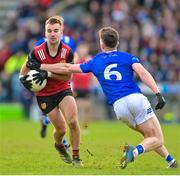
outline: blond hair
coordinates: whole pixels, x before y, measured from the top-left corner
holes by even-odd
[[[62,16],[53,16],[51,17],[50,17],[46,20],[45,25],[50,24],[56,24],[57,23],[61,25],[59,26],[63,26],[64,24],[64,20]]]

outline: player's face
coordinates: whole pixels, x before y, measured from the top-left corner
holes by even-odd
[[[58,44],[61,38],[62,34],[62,26],[59,26],[61,25],[57,23],[55,24],[47,24],[45,30],[45,35],[47,39],[47,42],[51,44]]]

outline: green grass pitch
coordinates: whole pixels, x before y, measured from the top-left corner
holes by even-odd
[[[83,160],[85,167],[83,168],[75,168],[71,165],[64,163],[59,157],[53,145],[54,145],[52,134],[53,129],[51,125],[49,125],[47,138],[43,139],[40,138],[39,133],[40,124],[29,121],[0,121],[0,174],[6,174],[11,175],[16,174],[39,174],[44,175],[48,174],[55,175],[89,175],[131,175],[137,175],[141,174],[146,175],[150,174],[157,175],[176,175],[180,174],[180,169],[166,169],[166,162],[159,156],[153,152],[146,153],[140,156],[124,170],[120,169],[119,162],[122,152],[122,147],[125,143],[129,143],[135,145],[143,138],[137,133],[130,129],[125,125],[118,121],[108,122],[93,122],[90,124],[88,134],[81,134],[81,159]],[[180,125],[176,124],[164,125],[162,126],[165,138],[165,144],[173,156],[180,162]],[[92,152],[91,156],[88,151]]]

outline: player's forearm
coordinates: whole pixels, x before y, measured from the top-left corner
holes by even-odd
[[[157,94],[155,93],[159,93],[159,89],[154,79],[150,73],[139,63],[134,63],[132,66],[133,69],[138,75],[141,79],[153,92],[153,93]]]
[[[76,73],[80,73],[82,72],[80,68],[80,65],[78,64],[74,64],[62,63],[58,63],[56,64],[41,64],[41,65],[40,69],[45,70],[58,74],[65,74]]]
[[[26,75],[29,71],[29,70],[26,66],[26,61],[21,68],[19,75]]]
[[[41,65],[40,69],[48,71],[53,73],[60,74],[69,74],[68,65],[69,64],[65,65],[67,64],[58,63],[56,64],[41,64]]]
[[[155,94],[160,92],[158,87],[154,79],[151,74],[147,71],[145,71],[144,74],[141,74],[140,77],[143,82],[154,92],[152,93],[156,93]]]
[[[69,64],[69,68],[68,66],[69,72],[74,73],[82,73],[82,71],[80,67],[80,64]]]

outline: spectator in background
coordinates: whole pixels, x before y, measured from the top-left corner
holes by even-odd
[[[11,94],[11,101],[16,101],[21,102],[23,88],[19,81],[18,76],[19,78],[19,72],[22,66],[26,59],[26,55],[23,51],[19,50],[19,51],[11,56],[7,61],[4,68],[5,73],[7,74],[10,80]],[[23,108],[25,109],[27,110],[27,108]],[[22,106],[24,104],[23,102]],[[27,111],[28,113],[29,111],[29,110]],[[26,114],[29,115],[29,113]]]
[[[4,66],[6,62],[9,58],[11,54],[11,50],[10,49],[6,43],[4,41],[0,40],[0,73],[4,68]]]
[[[4,102],[11,102],[12,98],[11,93],[11,84],[9,75],[4,71],[1,71],[0,74],[0,85],[1,89],[0,98],[1,96],[0,100]]]
[[[119,46],[119,49],[138,55],[142,58],[142,63],[152,74],[155,80],[162,83],[164,82],[175,83],[180,82],[180,37],[179,17],[180,1],[176,0],[163,0],[164,4],[159,0],[135,0],[131,1],[123,0],[102,0],[100,1],[95,0],[91,1],[84,1],[84,3],[74,3],[71,1],[66,1],[67,8],[62,9],[61,13],[69,20],[66,21],[65,34],[69,35],[78,42],[80,41],[88,42],[89,48],[92,55],[99,51],[99,47],[97,44],[98,38],[94,32],[101,26],[111,26],[121,30],[118,31],[121,38],[121,42]],[[3,41],[0,41],[0,70],[2,71],[5,63],[8,58],[19,50],[29,52],[27,47],[29,41],[35,38],[38,39],[44,35],[44,21],[50,12],[57,13],[54,4],[61,7],[61,1],[53,0],[42,0],[40,3],[43,4],[47,2],[47,8],[42,7],[39,3],[39,0],[34,0],[30,1],[22,1],[16,11],[7,14],[7,18],[3,18],[6,20],[4,25],[5,33]],[[11,88],[7,89],[3,87],[9,96],[11,93]],[[7,99],[3,101],[11,101],[11,99]],[[76,11],[77,7],[81,7]],[[4,75],[4,73],[0,73],[0,75]]]
[[[68,18],[67,26],[65,32],[69,33],[76,41],[83,41],[88,42],[90,49],[90,55],[98,52],[97,37],[94,32],[101,26],[109,25],[118,29],[119,27],[119,33],[122,41],[119,47],[119,49],[141,56],[146,67],[148,61],[148,69],[151,68],[153,77],[158,81],[180,81],[180,62],[179,57],[180,49],[180,32],[178,23],[180,2],[173,0],[172,1],[164,0],[165,4],[158,0],[140,0],[128,1],[124,0],[106,1],[99,1],[93,0],[83,4],[87,11],[76,12],[72,7],[71,10],[66,16],[73,14],[74,18]],[[16,18],[16,27],[10,29],[18,34],[17,37],[13,43],[9,45],[10,52],[13,53],[20,49],[26,50],[27,42],[34,37],[34,32],[29,25],[29,21],[35,21],[40,25],[36,24],[30,25],[36,28],[43,29],[43,22],[49,12],[49,7],[52,7],[57,1],[46,0],[38,1],[33,0],[32,2],[25,2],[21,3],[16,15],[12,15],[12,19]],[[158,66],[158,74],[155,75],[157,68],[151,58],[153,54],[157,55],[156,59],[155,59]],[[171,63],[171,69],[164,70],[170,62],[172,56],[175,57],[176,62]],[[9,20],[8,23],[14,23],[14,20]],[[36,33],[41,36],[44,34],[42,30],[40,34]],[[44,9],[42,4],[45,4],[46,8]],[[176,78],[172,77],[175,73]],[[71,20],[77,20],[72,23]],[[79,6],[77,3],[74,7]],[[67,2],[67,4],[71,4],[71,2]],[[66,12],[65,8],[62,12]],[[18,37],[20,32],[21,37]],[[62,5],[60,3],[55,5]],[[25,41],[23,38],[25,35]]]
[[[73,92],[76,99],[77,104],[78,108],[79,116],[80,118],[80,112],[82,112],[82,116],[83,122],[82,126],[85,132],[87,130],[91,115],[92,115],[91,112],[92,109],[91,100],[90,98],[92,93],[93,81],[94,78],[92,74],[90,73],[85,75],[83,74],[73,74],[72,78]],[[77,52],[78,56],[76,60],[74,62],[79,64],[88,61],[91,57],[89,54],[89,47],[87,43],[79,43],[77,47]]]
[[[9,86],[10,91],[8,92],[11,92],[10,97],[11,101],[16,102],[18,102],[17,101],[21,103],[24,109],[25,117],[27,117],[28,118],[30,114],[30,108],[32,103],[33,95],[32,93],[24,89],[24,87],[20,84],[19,77],[19,72],[22,66],[25,61],[27,56],[25,52],[23,50],[19,50],[19,51],[11,56],[7,61],[4,68],[4,72],[8,75],[10,81]]]
[[[27,55],[23,50],[18,50],[18,52],[14,54],[10,57],[9,58],[5,64],[4,71],[10,75],[11,75],[16,72],[19,72],[22,66],[26,59]]]

